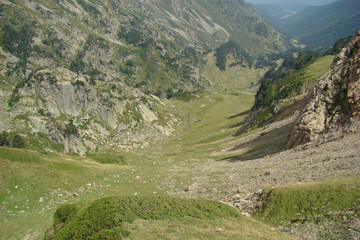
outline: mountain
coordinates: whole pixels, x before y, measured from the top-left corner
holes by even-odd
[[[297,119],[290,135],[289,146],[295,146],[309,142],[313,142],[317,145],[322,143],[343,137],[346,134],[356,131],[358,128],[360,117],[360,83],[359,74],[360,38],[360,30],[356,34],[334,59],[331,67],[331,71],[321,77],[310,93],[310,97]]]
[[[352,35],[357,30],[360,28],[360,2],[356,0],[338,0],[338,1],[322,6],[312,6],[298,13],[283,20],[282,31],[288,34],[306,45],[310,48],[328,47],[334,44],[336,40]]]
[[[291,5],[295,4],[299,4],[299,1],[295,0],[246,0],[246,2],[254,4],[267,4],[272,5],[291,4]],[[301,1],[301,4],[308,5],[323,5],[328,4],[335,1],[336,0],[305,0]]]
[[[280,69],[290,62],[294,62],[294,59],[284,60],[283,65],[279,67],[277,71],[270,70],[260,82],[261,84],[257,93],[255,102],[247,118],[236,135],[239,135],[254,127],[265,126],[270,123],[275,122],[290,116],[294,117],[289,125],[290,126],[287,143],[288,147],[293,147],[304,144],[310,144],[317,146],[326,142],[333,141],[341,138],[350,133],[358,131],[359,127],[359,119],[360,110],[359,105],[360,95],[359,91],[360,81],[359,82],[360,31],[357,31],[355,35],[351,37],[348,43],[340,50],[334,58],[332,56],[314,57],[309,57],[310,52],[298,56],[295,66],[304,59],[308,59],[305,63],[305,67],[302,67],[297,70],[288,70],[284,74]]]
[[[304,10],[310,6],[303,3],[288,3],[274,4],[264,3],[262,4],[255,4],[254,7],[258,10],[259,10],[261,14],[267,22],[271,23],[272,25],[273,26],[280,30],[282,29],[283,22],[288,18]]]
[[[233,0],[220,1],[216,0],[157,0],[153,1],[133,0],[118,1],[110,0],[103,1],[75,0],[29,1],[14,0],[2,2],[0,6],[1,22],[1,69],[0,84],[1,88],[0,125],[1,130],[24,137],[26,147],[48,151],[73,152],[81,155],[87,152],[116,147],[126,149],[144,146],[173,132],[179,124],[176,112],[172,111],[166,98],[174,97],[185,98],[194,92],[205,89],[213,84],[204,76],[202,70],[205,63],[204,54],[217,48],[229,40],[236,42],[240,53],[254,59],[260,55],[282,51],[289,46],[287,40],[262,19],[254,9],[243,1]],[[250,61],[243,63],[250,66]]]

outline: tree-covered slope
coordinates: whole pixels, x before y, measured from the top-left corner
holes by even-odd
[[[284,20],[284,24],[282,30],[309,46],[311,48],[324,47],[328,47],[335,43],[339,39],[354,34],[354,32],[360,28],[360,2],[356,0],[338,0],[338,1],[322,6],[312,6]]]

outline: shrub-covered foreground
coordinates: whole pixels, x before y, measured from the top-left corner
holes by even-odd
[[[241,215],[231,207],[215,201],[206,200],[184,199],[162,196],[128,197],[121,196],[119,197],[108,197],[94,201],[89,206],[82,208],[75,204],[64,205],[58,208],[54,216],[54,224],[46,233],[45,239],[122,239],[131,233],[123,228],[125,224],[130,223],[137,219],[153,220],[158,219],[181,219],[187,217],[198,219],[237,218],[241,219]]]

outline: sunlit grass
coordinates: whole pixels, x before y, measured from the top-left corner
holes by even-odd
[[[347,215],[347,211],[352,211],[351,215],[359,214],[360,192],[360,178],[355,178],[337,179],[318,182],[292,184],[266,189],[267,195],[265,204],[263,210],[256,214],[256,218],[260,219],[273,225],[289,225],[294,222],[313,222],[317,223],[332,220],[342,220]]]
[[[264,240],[269,239],[278,240],[287,239],[297,239],[277,231],[260,222],[255,221],[251,219],[246,219],[240,220],[231,218],[225,219],[202,220],[191,218],[186,218],[182,219],[150,220],[144,220],[140,219],[133,222],[125,227],[131,231],[131,233],[127,239],[197,239],[232,239],[236,240],[241,239],[245,240],[262,239]]]

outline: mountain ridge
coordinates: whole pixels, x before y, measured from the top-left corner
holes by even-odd
[[[283,31],[289,34],[308,46],[309,48],[328,47],[334,44],[336,40],[352,35],[357,30],[360,28],[359,22],[360,16],[360,5],[358,1],[354,0],[338,0],[338,1],[322,6],[312,6],[294,15],[287,18],[282,28]]]

